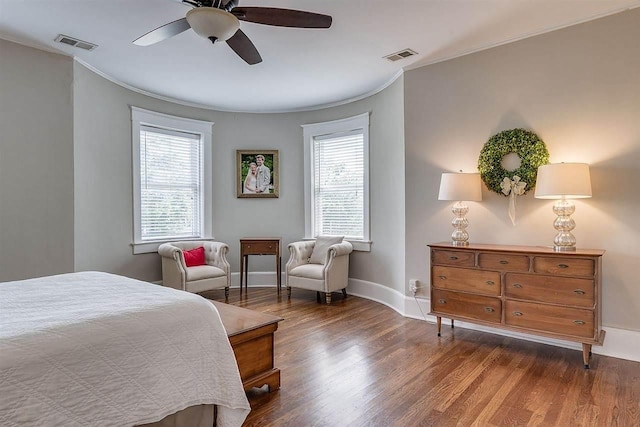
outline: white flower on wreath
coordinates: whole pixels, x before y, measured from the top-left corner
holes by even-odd
[[[527,183],[521,180],[520,176],[514,175],[512,180],[505,176],[500,184],[503,194],[508,195],[512,193],[517,196],[524,194]]]

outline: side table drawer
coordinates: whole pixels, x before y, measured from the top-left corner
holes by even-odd
[[[489,297],[434,289],[432,295],[431,307],[433,312],[437,314],[450,314],[466,318],[480,320],[497,323],[501,323],[501,299]]]
[[[487,271],[472,269],[438,266],[432,267],[432,285],[436,288],[451,290],[456,290],[470,292],[486,295],[498,296],[501,292],[500,279],[500,273],[493,271]]]
[[[506,301],[505,310],[505,322],[507,325],[553,333],[593,339],[595,335],[594,326],[594,312],[590,310],[564,307],[532,303],[516,301]]]
[[[593,308],[595,301],[594,289],[595,287],[594,280],[578,278],[546,276],[529,274],[507,273],[505,277],[505,297],[552,303],[566,305]]]
[[[242,242],[242,253],[245,255],[261,255],[276,254],[278,249],[278,242],[262,241],[250,241],[248,242]]]

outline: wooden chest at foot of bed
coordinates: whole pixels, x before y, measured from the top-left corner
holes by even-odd
[[[278,327],[278,322],[284,320],[279,317],[215,301],[211,301],[219,312],[235,355],[245,391],[255,387],[260,387],[266,384],[270,391],[278,390],[280,386],[280,370],[274,366],[274,333]]]

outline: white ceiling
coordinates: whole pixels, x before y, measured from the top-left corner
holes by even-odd
[[[190,30],[172,38],[148,47],[133,46],[132,40],[161,25],[183,17],[190,7],[175,0],[0,0],[0,38],[73,56],[110,79],[126,86],[191,105],[197,105],[220,110],[266,112],[303,110],[342,103],[374,93],[392,81],[403,70],[431,63],[593,19],[640,5],[639,0],[240,0],[240,6],[265,6],[305,10],[334,16],[331,29],[289,29],[242,22],[241,27],[254,43],[264,61],[254,66],[247,65],[225,44],[213,45]],[[90,52],[53,42],[59,33],[98,44],[98,48]],[[419,55],[395,62],[388,61],[381,57],[406,48],[416,50]]]

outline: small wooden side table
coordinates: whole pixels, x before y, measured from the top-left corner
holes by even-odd
[[[242,238],[240,241],[240,253],[241,257],[240,276],[240,294],[242,295],[244,283],[245,289],[248,291],[248,255],[274,255],[276,264],[277,293],[279,294],[281,289],[281,251],[280,253],[281,242],[281,238]]]

